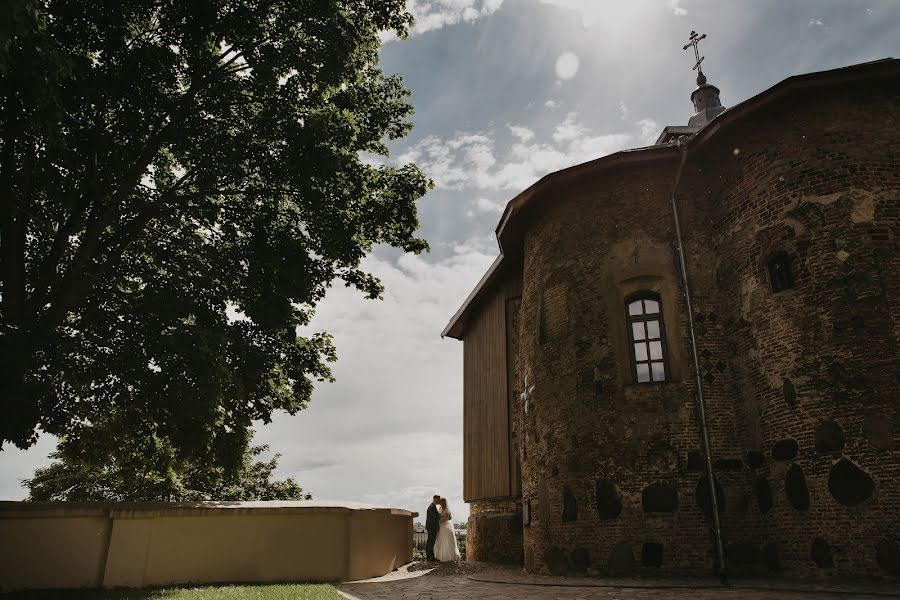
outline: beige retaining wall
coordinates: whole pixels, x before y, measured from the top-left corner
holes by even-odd
[[[0,591],[57,588],[138,587],[190,583],[310,581],[345,581],[381,576],[412,560],[412,523],[415,512],[350,503],[339,505],[307,502],[90,503],[40,502],[0,502]]]

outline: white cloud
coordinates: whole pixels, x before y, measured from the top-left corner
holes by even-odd
[[[503,0],[407,0],[407,8],[416,21],[410,31],[411,37],[463,22],[471,23],[483,17],[489,16],[498,10],[503,4]],[[381,37],[382,42],[386,43],[397,39],[393,32],[382,32]]]
[[[308,331],[327,330],[333,335],[339,361],[333,366],[336,382],[317,385],[310,407],[294,417],[278,413],[271,424],[259,427],[255,442],[270,444],[272,451],[283,454],[276,476],[292,476],[317,499],[349,500],[408,508],[423,513],[433,492],[447,496],[459,520],[465,520],[468,508],[462,503],[462,343],[451,339],[441,339],[438,334],[497,255],[496,239],[487,233],[437,245],[445,258],[405,254],[393,259],[377,258],[378,251],[364,260],[361,267],[379,277],[386,287],[383,301],[365,300],[358,291],[341,286],[333,287],[318,307]]]
[[[619,100],[618,106],[619,108],[620,118],[623,120],[627,120],[630,116],[631,112],[629,108],[623,100]]]
[[[667,0],[666,5],[670,12],[678,16],[686,16],[688,13],[688,11],[679,5],[681,0]]]
[[[526,127],[514,125],[508,125],[508,127],[513,136],[514,136],[523,142],[527,142],[534,138],[535,134],[532,130]]]
[[[516,140],[500,154],[491,132],[459,133],[448,139],[430,136],[420,141],[398,157],[399,164],[415,162],[434,180],[438,189],[452,190],[473,189],[494,191],[505,190],[522,191],[544,175],[563,168],[591,160],[640,143],[642,139],[630,133],[618,132],[597,135],[579,121],[576,113],[570,112],[553,130],[550,141],[539,141],[532,130],[525,128],[518,132],[509,126]]]
[[[808,27],[823,30],[830,28],[819,18],[811,18],[808,23]]]
[[[569,112],[566,117],[565,120],[556,127],[553,134],[553,140],[559,143],[566,143],[584,136],[588,132],[587,128],[577,122],[577,115],[573,112]]]
[[[544,4],[552,5],[575,12],[581,17],[582,25],[586,30],[600,24],[619,33],[633,34],[632,26],[646,26],[648,16],[655,13],[659,14],[668,13],[680,16],[688,15],[687,10],[680,5],[680,0],[666,0],[662,3],[658,0],[629,0],[625,2],[606,2],[599,0],[539,0]]]
[[[27,490],[20,485],[20,480],[32,477],[36,468],[49,465],[51,461],[48,455],[56,449],[56,438],[48,434],[42,434],[33,448],[24,451],[7,444],[0,451],[0,500],[24,500],[28,494]]]
[[[659,136],[661,128],[656,121],[651,118],[643,118],[636,122],[636,124],[640,129],[640,133],[639,138],[643,146],[652,145]]]
[[[577,55],[571,52],[563,52],[557,59],[555,66],[555,70],[558,77],[563,80],[567,80],[570,79],[576,75],[579,68],[579,59]]]
[[[494,201],[484,197],[476,199],[475,207],[479,212],[486,213],[502,213],[505,207],[505,205],[501,202]]]
[[[551,109],[551,110],[555,109],[559,107],[559,105],[557,101],[550,99],[552,100],[547,100],[544,104],[545,107]]]

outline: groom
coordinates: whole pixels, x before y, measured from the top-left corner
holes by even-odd
[[[434,553],[434,548],[437,535],[439,528],[439,514],[437,508],[440,499],[440,495],[433,495],[432,502],[427,509],[426,518],[426,529],[428,536],[426,546],[426,557],[429,562],[433,562],[437,560]]]

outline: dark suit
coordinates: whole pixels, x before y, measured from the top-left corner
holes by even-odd
[[[426,546],[426,556],[428,560],[435,560],[434,549],[436,538],[439,528],[439,514],[435,504],[433,503],[428,506],[426,517],[426,525],[425,525],[428,536]]]

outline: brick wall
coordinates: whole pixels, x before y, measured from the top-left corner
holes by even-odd
[[[840,88],[828,96],[796,97],[709,146],[697,160],[705,173],[693,172],[691,187],[707,189],[713,246],[720,261],[717,278],[725,302],[721,311],[742,394],[737,413],[746,424],[743,444],[766,455],[767,462],[757,473],[773,490],[773,508],[762,516],[767,537],[777,542],[785,572],[798,575],[848,574],[882,576],[897,568],[900,530],[900,464],[894,442],[900,410],[900,358],[898,354],[900,262],[897,251],[900,202],[900,135],[897,128],[898,88],[894,86]],[[793,289],[772,293],[764,259],[776,251],[791,256],[796,282]]]
[[[522,518],[522,504],[518,501],[513,499],[476,500],[470,503],[470,514],[467,527],[466,552],[467,560],[502,564],[519,565],[523,564]]]
[[[900,473],[894,444],[900,388],[897,341],[900,336],[899,262],[896,242],[900,173],[896,88],[840,89],[826,97],[791,97],[746,118],[738,128],[722,131],[687,163],[679,198],[715,473],[723,503],[723,531],[732,572],[892,576],[900,550]],[[608,173],[556,179],[525,231],[518,376],[535,383],[527,415],[518,400],[512,415],[521,445],[523,500],[531,505],[531,523],[524,531],[524,564],[530,570],[558,573],[701,574],[712,572],[714,558],[686,324],[677,269],[669,198],[677,167],[676,159]],[[672,382],[635,386],[631,376],[623,298],[644,289],[662,297]],[[770,292],[764,264],[772,251],[787,251],[796,265],[794,289],[777,294]],[[565,298],[566,319],[543,305],[554,298]],[[483,536],[473,553],[488,554]]]

